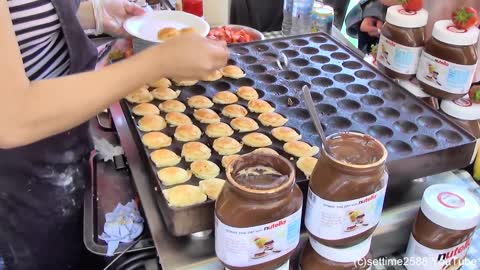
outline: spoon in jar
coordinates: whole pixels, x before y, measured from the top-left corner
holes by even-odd
[[[309,86],[305,85],[302,88],[303,95],[306,106],[313,121],[315,127],[321,138],[323,146],[326,152],[326,153],[330,154],[331,152],[329,146],[328,147],[326,136],[322,126],[318,115],[314,105]]]

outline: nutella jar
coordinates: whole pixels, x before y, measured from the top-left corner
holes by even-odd
[[[405,256],[412,262],[422,262],[405,266],[410,270],[418,270],[422,269],[437,270],[441,270],[445,269],[452,270],[459,269],[471,243],[471,238],[480,219],[480,205],[473,196],[467,189],[453,185],[443,184],[431,186],[425,190],[421,204],[420,210],[416,219]]]
[[[469,90],[473,80],[477,65],[477,43],[479,35],[479,28],[473,28],[463,30],[457,29],[450,20],[443,20],[435,23],[431,39],[426,42],[425,47],[420,60],[416,76],[425,92],[438,98],[451,100],[463,97]]]
[[[425,29],[428,19],[428,12],[424,9],[417,11],[407,11],[400,5],[388,7],[386,18],[386,22],[382,28],[377,53],[377,61],[379,69],[391,77],[404,80],[409,80],[415,76],[419,61],[425,42]]]
[[[477,139],[480,139],[480,104],[473,103],[469,97],[465,95],[465,97],[451,101],[449,100],[443,100],[441,104],[441,109],[448,117],[459,125],[466,130]]]
[[[349,247],[360,243],[370,237],[378,224],[381,216],[388,178],[385,163],[387,156],[387,151],[381,142],[368,135],[357,133],[350,132],[335,134],[326,138],[331,153],[326,153],[324,146],[310,180],[305,221],[305,226],[312,237],[319,242],[330,247]]]
[[[289,270],[289,258],[298,245],[300,236],[303,196],[301,191],[295,183],[295,169],[288,160],[278,155],[259,153],[251,153],[235,159],[227,168],[227,181],[215,205],[215,248],[217,256],[227,269],[236,270]]]
[[[300,260],[300,270],[370,270],[373,257],[370,251],[371,241],[371,237],[355,246],[339,249],[333,248],[323,245],[310,237],[310,241],[307,244]]]

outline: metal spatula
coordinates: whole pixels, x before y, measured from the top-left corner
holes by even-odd
[[[303,95],[306,106],[313,121],[315,127],[321,138],[322,142],[324,148],[327,153],[331,153],[328,144],[326,143],[327,141],[325,133],[322,126],[318,115],[314,105],[309,86],[305,85],[302,88]]]

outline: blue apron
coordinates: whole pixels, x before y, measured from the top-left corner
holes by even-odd
[[[27,146],[6,150],[0,150],[0,255],[5,262],[8,270],[15,269],[27,270],[32,269],[72,269],[77,263],[79,252],[83,249],[82,234],[82,205],[84,188],[88,173],[87,160],[91,147],[88,137],[88,125],[84,124],[69,131]],[[70,70],[72,74],[93,69],[96,62],[97,50],[85,35],[76,17],[76,12],[81,0],[51,0],[58,14],[69,50],[71,63]],[[63,112],[58,112],[61,118]]]

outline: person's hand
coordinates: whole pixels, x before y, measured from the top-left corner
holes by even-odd
[[[361,23],[360,27],[360,31],[363,32],[368,33],[369,36],[374,37],[379,37],[380,35],[380,31],[383,26],[383,21],[376,19],[378,18],[372,17],[365,17]]]
[[[184,34],[153,48],[154,53],[161,56],[156,58],[158,62],[163,76],[180,80],[197,80],[205,77],[214,71],[226,66],[229,56],[228,48],[225,42],[221,41],[216,41],[207,39],[196,34]]]
[[[119,37],[124,37],[128,35],[124,29],[123,24],[125,20],[133,16],[139,16],[144,14],[145,12],[141,7],[127,0],[98,0],[102,2],[103,8],[103,27],[104,33],[114,36]]]

